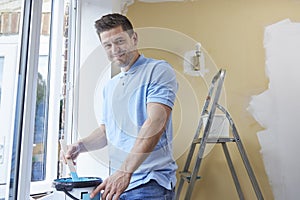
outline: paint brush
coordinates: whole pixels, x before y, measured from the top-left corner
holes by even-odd
[[[72,159],[66,159],[67,164],[69,168],[71,176],[73,181],[78,181],[79,179],[79,178],[76,171],[74,164]],[[67,145],[65,141],[66,140],[61,139],[60,142],[61,148],[65,154],[67,151]]]

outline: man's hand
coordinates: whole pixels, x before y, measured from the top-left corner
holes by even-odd
[[[65,164],[67,163],[67,159],[70,159],[75,160],[78,156],[82,149],[82,146],[80,142],[76,142],[76,143],[69,145],[68,144],[67,151],[68,152],[63,152],[62,149],[60,154],[61,160],[63,160]]]
[[[118,200],[121,194],[125,191],[128,186],[129,185],[132,174],[127,172],[121,171],[119,170],[110,176],[102,183],[91,193],[90,198],[94,198],[97,194],[103,190],[104,191],[101,197],[101,199],[110,200]]]

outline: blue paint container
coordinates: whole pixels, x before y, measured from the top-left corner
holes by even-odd
[[[71,178],[67,178],[55,179],[53,182],[53,187],[59,192],[64,192],[66,196],[66,200],[96,200],[100,200],[100,194],[97,195],[97,196],[92,199],[89,196],[95,187],[102,183],[102,179],[101,178],[93,177],[81,177],[75,180]]]

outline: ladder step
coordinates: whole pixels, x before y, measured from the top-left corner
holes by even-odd
[[[179,172],[181,176],[181,178],[188,182],[189,184],[191,177],[191,172]],[[202,176],[197,176],[196,179],[200,179],[201,177]]]
[[[236,142],[236,139],[234,138],[208,138],[207,141],[207,143],[221,143],[232,142]],[[202,138],[197,138],[199,139],[194,139],[193,142],[193,144],[198,144],[200,143]]]

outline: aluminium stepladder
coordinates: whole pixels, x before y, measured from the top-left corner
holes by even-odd
[[[256,195],[257,199],[262,200],[264,199],[254,174],[242,143],[235,125],[228,111],[222,106],[218,103],[220,96],[226,72],[224,69],[221,69],[213,78],[209,87],[208,94],[203,107],[197,129],[193,140],[183,169],[180,173],[180,178],[178,186],[176,190],[176,200],[181,200],[180,196],[185,182],[189,183],[183,200],[190,200],[192,195],[193,190],[196,180],[200,178],[198,174],[203,157],[205,149],[207,143],[212,143],[221,144],[233,179],[239,199],[243,200],[244,196],[235,170],[233,164],[232,160],[228,151],[227,142],[235,142],[247,172],[253,188]],[[222,113],[224,113],[229,123],[233,137],[217,138],[208,138],[216,111],[217,107]],[[194,154],[196,147],[196,145],[200,145],[196,157],[194,165],[191,172],[190,167]],[[203,116],[208,114],[208,118],[201,138],[200,132],[204,123],[203,122]]]

